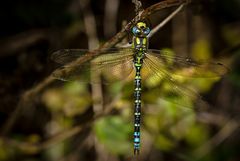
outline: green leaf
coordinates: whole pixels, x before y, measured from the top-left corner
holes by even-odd
[[[124,121],[124,119],[122,117],[118,116],[108,116],[110,117],[103,118],[95,122],[94,129],[96,135],[100,143],[104,144],[105,148],[110,152],[116,154],[125,154],[130,152],[132,147],[130,139],[130,136],[132,136],[132,127],[129,122]]]

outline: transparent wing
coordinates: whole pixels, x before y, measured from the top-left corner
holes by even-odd
[[[59,64],[66,65],[71,62],[82,56],[83,56],[87,53],[91,51],[83,49],[62,49],[60,50],[59,50],[55,52],[51,55],[51,60],[52,60]]]
[[[130,48],[115,48],[117,49],[112,49],[101,52],[100,55],[94,57],[90,60],[79,64],[74,63],[73,61],[79,59],[84,59],[88,57],[89,50],[79,49],[68,49],[60,50],[54,53],[51,57],[51,59],[58,63],[63,64],[63,67],[53,72],[53,76],[58,79],[67,81],[70,80],[79,80],[83,82],[92,83],[99,83],[100,81],[104,83],[108,83],[114,81],[122,80],[122,79],[126,80],[134,74],[133,61],[133,50]],[[99,75],[100,76],[105,79],[99,79]]]
[[[159,64],[157,65],[163,69],[167,68],[167,70],[172,73],[171,74],[179,76],[201,78],[213,78],[222,76],[228,72],[229,70],[227,67],[222,64],[218,62],[200,61],[195,61],[189,58],[186,58],[173,55],[170,55],[169,52],[163,50],[159,50],[149,49],[147,55],[146,53],[146,57],[151,58],[151,60],[157,59]]]
[[[161,96],[163,99],[185,107],[191,108],[193,107],[192,102],[194,100],[202,100],[200,95],[195,91],[192,89],[186,87],[179,83],[172,77],[167,69],[168,68],[163,68],[162,62],[159,58],[155,59],[157,58],[149,56],[145,59],[144,58],[142,74],[143,73],[145,73],[143,78],[146,84],[156,84],[156,82],[161,82],[161,88],[154,88],[152,89],[154,94],[158,96]]]
[[[199,62],[191,60],[192,59],[172,55],[168,52],[159,50],[150,50],[146,53],[146,57],[144,60],[142,72],[143,78],[146,84],[155,85],[161,83],[161,88],[155,88],[153,89],[156,94],[166,100],[183,106],[193,108],[193,100],[198,100],[200,103],[205,104],[201,97],[195,90],[185,86],[173,78],[177,78],[176,76],[188,77],[201,78],[214,78],[219,77],[227,73],[230,70],[221,63],[210,62],[204,61]]]

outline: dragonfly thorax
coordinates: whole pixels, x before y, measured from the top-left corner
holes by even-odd
[[[135,37],[134,35],[133,40],[133,48],[138,51],[142,51],[146,52],[146,51],[148,47],[148,41],[147,37]]]
[[[134,55],[134,62],[136,67],[136,62],[138,66],[142,64],[143,62],[144,56],[145,58],[145,54],[147,51],[148,45],[148,41],[147,37],[134,37],[133,39]]]

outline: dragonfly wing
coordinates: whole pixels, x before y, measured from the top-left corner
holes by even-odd
[[[83,49],[60,49],[62,50],[55,51],[51,56],[51,60],[55,61],[57,63],[62,65],[66,65],[71,62],[82,56],[83,56],[87,53],[91,51]]]
[[[111,49],[107,51],[101,52],[101,55],[96,56],[92,59],[80,64],[70,63],[77,59],[84,59],[88,57],[89,51],[80,49],[69,49],[61,50],[57,52],[53,53],[52,59],[57,62],[65,65],[61,68],[57,70],[53,73],[53,76],[58,79],[67,81],[70,80],[79,80],[83,82],[92,83],[99,83],[103,81],[98,76],[103,76],[104,83],[115,81],[127,78],[132,74],[134,69],[132,64],[133,57],[133,53],[132,49],[124,48],[119,49]]]
[[[174,75],[187,77],[204,78],[213,78],[220,77],[228,73],[229,69],[221,63],[217,62],[203,61],[195,61],[189,58],[186,58],[174,55],[170,55],[169,52],[163,50],[159,50],[149,49],[147,54],[147,57],[151,57],[152,59],[157,58],[161,63],[161,67],[166,68]]]
[[[200,95],[195,91],[192,89],[186,87],[179,83],[170,75],[168,70],[167,69],[167,68],[162,65],[162,60],[158,58],[152,56],[146,55],[146,58],[144,59],[143,66],[143,72],[148,73],[144,76],[146,84],[155,84],[160,81],[162,86],[161,87],[163,88],[155,88],[153,89],[159,97],[159,93],[163,99],[174,103],[185,107],[191,108],[193,107],[192,102],[192,100],[202,100]]]

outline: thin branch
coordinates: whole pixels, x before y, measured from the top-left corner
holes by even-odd
[[[239,127],[239,123],[234,119],[229,119],[225,125],[222,128],[216,135],[206,142],[200,147],[193,152],[194,156],[197,161],[206,155],[211,151],[217,146],[220,144],[234,133]]]
[[[44,142],[38,144],[34,143],[23,142],[15,141],[15,140],[4,137],[0,139],[4,142],[2,143],[4,143],[8,145],[13,146],[20,149],[21,150],[26,151],[30,151],[36,153],[37,153],[42,150],[46,149],[60,142],[77,134],[87,127],[88,126],[83,127],[79,125],[79,126],[72,127],[71,129],[64,130],[64,131],[58,134],[53,136],[49,139]]]
[[[2,128],[1,135],[6,135],[11,129],[17,119],[24,109],[24,108],[28,107],[32,105],[36,99],[38,95],[39,94],[52,83],[53,83],[55,79],[52,77],[50,76],[48,77],[36,86],[29,90],[25,91],[21,97],[19,102],[17,106],[13,112],[9,117],[6,122]]]
[[[81,57],[70,63],[69,62],[69,66],[76,67],[77,69],[77,65],[81,64],[91,59],[95,56],[99,55],[102,51],[112,47],[116,45],[118,43],[126,36],[127,36],[127,32],[131,29],[134,24],[139,18],[143,20],[145,19],[154,13],[165,8],[170,7],[177,6],[183,4],[189,3],[191,1],[187,0],[167,0],[155,4],[149,7],[141,12],[141,15],[136,17],[126,25],[124,29],[123,29],[118,33],[111,39],[105,43],[100,47],[98,49],[88,53],[83,57]],[[21,97],[21,99],[17,106],[15,110],[6,122],[2,128],[1,135],[6,135],[10,131],[18,117],[21,113],[22,109],[20,108],[26,107],[32,102],[30,101],[34,102],[35,98],[47,87],[56,80],[50,75],[45,80],[41,82],[31,89],[25,92]],[[73,71],[69,69],[75,69],[73,68],[67,68],[62,69],[57,69],[57,72],[59,72],[63,74],[72,72]]]
[[[89,6],[89,0],[85,0],[83,1],[79,1],[80,6],[83,11],[83,18],[86,32],[88,39],[88,46],[90,50],[92,50],[96,48],[99,44],[99,41],[97,35],[96,26],[97,28],[95,18],[91,9]]]
[[[175,15],[181,11],[184,6],[184,4],[181,4],[179,7],[166,18],[159,24],[151,30],[150,34],[148,36],[149,38],[153,36],[156,32],[169,22],[174,16],[175,18]]]
[[[142,10],[143,10],[141,1],[137,0],[132,0],[132,4],[133,2],[135,6],[135,12],[137,16]]]
[[[109,38],[111,36],[115,34],[117,29],[116,27],[117,21],[117,16],[119,5],[119,0],[106,0],[105,8],[104,19],[104,36]]]

